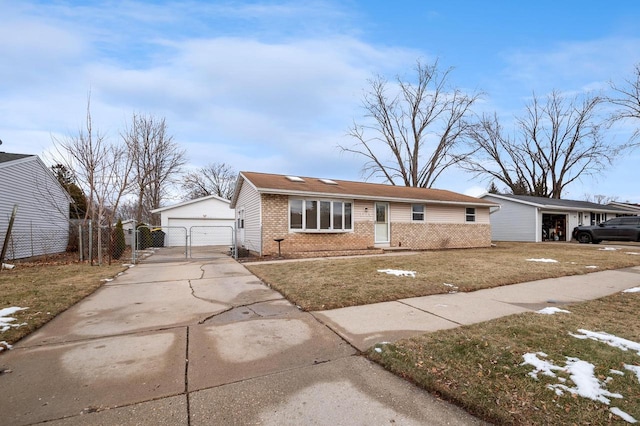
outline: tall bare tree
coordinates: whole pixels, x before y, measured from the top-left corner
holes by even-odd
[[[121,135],[133,162],[133,169],[132,184],[137,198],[135,219],[139,222],[146,222],[152,224],[157,224],[150,211],[161,206],[171,185],[175,183],[182,167],[186,162],[186,153],[174,141],[172,136],[168,134],[166,123],[164,118],[159,119],[150,115],[143,115],[134,113],[130,124]]]
[[[414,69],[417,78],[412,82],[397,76],[393,85],[380,75],[369,81],[370,86],[363,96],[363,106],[366,120],[364,124],[354,123],[347,134],[355,139],[355,145],[339,146],[343,152],[349,152],[365,158],[362,174],[365,178],[382,177],[391,184],[418,187],[431,187],[443,171],[464,159],[468,154],[459,151],[459,144],[468,127],[466,118],[480,94],[466,94],[462,90],[448,86],[451,69],[441,70],[437,61],[429,66],[418,61]]]
[[[460,164],[463,168],[480,176],[503,183],[513,193],[555,198],[561,198],[564,189],[581,176],[600,173],[619,153],[620,147],[604,140],[601,136],[602,123],[597,114],[597,110],[602,101],[601,97],[588,95],[567,98],[554,91],[541,102],[534,94],[532,101],[527,105],[525,115],[516,118],[516,128],[512,136],[504,131],[497,116],[483,115],[478,123],[470,129],[469,138],[476,153]]]
[[[112,223],[114,214],[122,198],[129,191],[129,176],[132,164],[124,146],[110,142],[100,131],[93,128],[89,95],[84,126],[80,128],[77,134],[61,138],[53,138],[56,162],[69,171],[69,177],[74,180],[86,195],[86,208],[83,220],[93,220],[103,225]]]
[[[186,198],[190,200],[211,195],[215,195],[227,199],[231,199],[235,188],[237,174],[232,167],[224,163],[211,163],[194,171],[189,172],[184,175],[181,187],[187,192]]]
[[[613,95],[607,98],[607,101],[614,105],[616,109],[612,116],[612,121],[640,121],[640,63],[635,66],[632,78],[625,80],[623,84],[619,85],[612,82],[610,85],[614,93]],[[633,133],[628,146],[631,147],[640,145],[640,123]]]

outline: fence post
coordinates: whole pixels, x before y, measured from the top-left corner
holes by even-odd
[[[78,241],[79,255],[79,259],[81,263],[84,259],[83,242],[83,240],[82,226],[80,223],[78,226]]]
[[[136,226],[135,225],[132,234],[131,242],[132,258],[132,264],[135,265],[136,263],[136,259],[137,239],[137,235],[138,231]]]
[[[10,218],[2,249],[0,252],[0,270],[2,270],[1,265],[4,260],[6,253],[9,241],[11,234],[14,221],[17,214],[18,206],[19,205],[15,204]],[[15,256],[15,251],[14,254]]]

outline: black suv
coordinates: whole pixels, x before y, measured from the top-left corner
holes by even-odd
[[[579,243],[590,243],[599,244],[602,240],[633,241],[640,241],[640,216],[629,216],[627,217],[618,217],[601,223],[595,226],[579,226],[574,229],[572,235]]]

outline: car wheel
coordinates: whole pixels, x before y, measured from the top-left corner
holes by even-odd
[[[599,244],[603,241],[601,240],[593,240],[592,243],[595,244]]]
[[[592,242],[592,238],[590,234],[585,232],[581,233],[579,233],[577,239],[579,243],[590,243]]]

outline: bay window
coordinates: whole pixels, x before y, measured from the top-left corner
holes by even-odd
[[[330,232],[345,232],[352,230],[352,203],[343,201],[333,200],[299,199],[291,198],[289,202],[289,226],[291,230],[303,231]]]

